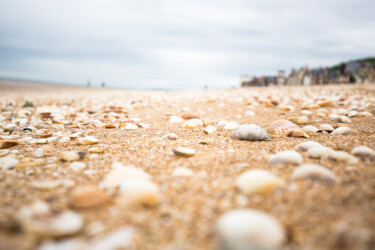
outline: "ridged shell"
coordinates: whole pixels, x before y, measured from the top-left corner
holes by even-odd
[[[282,135],[286,135],[294,130],[300,130],[300,127],[294,123],[290,121],[283,119],[273,122],[270,126],[272,134],[273,133]]]

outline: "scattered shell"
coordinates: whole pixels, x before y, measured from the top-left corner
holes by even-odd
[[[188,120],[190,119],[199,118],[199,115],[197,113],[187,112],[189,113],[184,113],[182,116],[183,119]]]
[[[304,116],[298,116],[300,117],[295,117],[289,118],[289,122],[290,121],[296,124],[300,124],[300,125],[309,123],[309,121],[308,117]]]
[[[5,149],[16,146],[20,143],[18,141],[10,140],[2,140],[4,141],[0,141],[0,149]]]
[[[126,226],[118,229],[112,232],[111,232],[104,237],[103,238],[94,240],[87,249],[94,250],[102,250],[106,249],[110,250],[125,249],[131,249],[131,246],[134,235],[134,230],[132,227]],[[76,250],[80,249],[82,248],[78,248]]]
[[[68,166],[74,171],[77,172],[79,172],[86,168],[86,164],[82,162],[78,161],[75,161],[73,162]]]
[[[58,142],[61,143],[69,143],[71,141],[70,137],[62,137],[61,140],[60,138]]]
[[[178,136],[176,134],[172,133],[169,133],[165,135],[161,138],[168,140],[174,140],[178,139]]]
[[[315,164],[303,164],[295,169],[292,174],[292,179],[308,179],[321,181],[330,184],[334,184],[339,182],[339,178],[330,170],[325,167]]]
[[[57,180],[50,180],[52,181],[47,180],[45,181],[35,181],[31,183],[31,187],[37,190],[46,191],[52,190],[56,189],[62,185],[62,182]]]
[[[110,196],[96,187],[94,186],[78,186],[72,191],[71,196],[71,205],[76,208],[88,208],[97,207],[108,204],[112,200]]]
[[[105,176],[104,180],[102,181],[101,186],[104,188],[115,188],[121,184],[123,180],[134,178],[140,179],[141,178],[145,179],[149,179],[150,175],[145,172],[141,169],[131,166],[123,166],[119,164],[118,163],[119,167],[117,167]]]
[[[347,117],[342,115],[330,114],[329,116],[333,122],[334,121],[340,123],[351,123],[351,120]]]
[[[171,116],[169,120],[169,123],[179,123],[184,121],[181,117],[175,116]]]
[[[332,127],[330,124],[322,124],[319,126],[319,130],[324,131],[330,132],[334,131],[333,125]]]
[[[290,137],[300,137],[309,138],[309,135],[304,132],[303,130],[299,129],[297,130],[293,130],[287,133],[287,136]]]
[[[232,133],[230,137],[235,139],[251,141],[268,141],[272,139],[268,133],[261,127],[257,125],[253,124],[245,124],[247,125],[242,125]]]
[[[41,148],[39,148],[35,150],[34,153],[33,153],[36,158],[41,158],[45,156],[44,150]]]
[[[9,152],[9,150],[7,149],[0,149],[0,157],[6,156]]]
[[[295,149],[298,150],[305,152],[309,150],[311,148],[317,147],[321,147],[322,145],[320,143],[313,141],[307,141],[302,143],[301,143],[296,146]]]
[[[130,123],[126,123],[124,128],[122,129],[129,130],[134,130],[138,129],[138,126],[136,124]]]
[[[40,138],[47,138],[52,136],[53,134],[52,132],[45,130],[41,130],[43,131],[39,131],[35,134]]]
[[[273,122],[270,126],[271,132],[280,135],[285,135],[295,137],[304,137],[309,138],[309,137],[299,126],[292,122],[284,119],[283,119]]]
[[[196,151],[193,149],[181,147],[177,148],[175,148],[173,149],[173,153],[177,156],[190,157],[196,154]]]
[[[114,124],[105,124],[105,128],[110,129],[116,128],[116,125]]]
[[[334,150],[332,149],[321,145],[321,146],[309,148],[307,152],[306,153],[307,156],[314,159],[319,159],[324,157]]]
[[[292,164],[297,165],[302,164],[303,160],[302,156],[297,152],[295,151],[283,151],[281,152],[280,152],[275,155],[271,156],[271,157],[269,160],[270,163],[277,164]]]
[[[350,164],[354,164],[358,163],[358,159],[353,156],[350,154],[346,152],[342,151],[333,151],[331,152],[324,157],[327,159],[332,160],[337,162],[341,162]]]
[[[286,240],[286,236],[284,228],[278,220],[272,216],[261,211],[250,209],[242,210],[231,210],[220,217],[216,224],[214,231],[218,241],[219,249],[243,250],[248,249],[280,249]]]
[[[179,168],[174,169],[172,173],[172,176],[189,177],[194,176],[194,174],[190,169],[182,167],[177,167]]]
[[[85,155],[85,153],[84,152],[68,151],[67,152],[63,152],[60,154],[60,158],[61,160],[69,162],[74,161],[78,161],[83,159]]]
[[[7,157],[1,157],[0,160],[0,168],[4,171],[14,168],[19,162],[18,160],[10,156],[5,156]]]
[[[334,104],[333,100],[328,100],[320,102],[317,104],[321,107],[327,107],[335,105]]]
[[[128,179],[124,181],[120,185],[120,192],[122,197],[120,199],[120,204],[139,205],[143,205],[152,206],[157,204],[160,200],[160,192],[158,187],[152,182],[146,179],[134,178],[132,179]]]
[[[203,125],[203,124],[202,120],[198,119],[191,119],[187,121],[182,125],[182,128],[187,129],[193,129],[198,127],[202,127]]]
[[[217,130],[216,127],[212,126],[208,125],[210,126],[207,126],[204,130],[205,133],[207,134],[211,134],[215,132]]]
[[[302,128],[303,131],[307,133],[315,133],[319,131],[319,129],[314,126],[306,126]]]
[[[349,110],[348,117],[354,117],[359,116],[359,112],[358,112],[354,110],[350,111]]]
[[[82,137],[78,139],[78,142],[83,145],[89,145],[98,143],[99,141],[98,139],[92,136],[85,136],[87,137]]]
[[[285,185],[284,181],[280,178],[276,176],[265,170],[248,170],[237,177],[236,182],[236,186],[243,194],[248,195],[254,193],[269,193],[276,190],[284,187]]]
[[[222,128],[226,130],[230,130],[237,129],[239,126],[239,124],[235,122],[229,122]]]
[[[362,117],[372,117],[373,115],[373,114],[367,111],[362,111],[364,112],[360,112],[359,116]]]
[[[375,151],[372,149],[368,147],[364,146],[359,146],[352,149],[351,154],[362,159],[363,159],[367,158],[371,160],[375,160]]]
[[[338,127],[340,128],[336,128],[330,135],[350,135],[354,133],[354,130],[350,129],[352,128],[346,127]]]

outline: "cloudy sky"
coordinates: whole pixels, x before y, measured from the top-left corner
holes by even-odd
[[[157,88],[178,89],[186,89],[203,88],[204,84],[211,88],[226,88],[239,85],[240,74],[258,75],[275,74],[280,68],[289,71],[307,64],[311,67],[336,64],[342,61],[375,55],[375,2],[371,0],[322,0],[302,1],[298,0],[272,1],[233,0],[229,1],[213,0],[136,0],[0,0],[0,77],[26,79],[75,84],[85,84],[90,78],[92,85],[98,85],[103,81],[110,87],[153,89]]]

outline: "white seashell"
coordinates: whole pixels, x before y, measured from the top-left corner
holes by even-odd
[[[325,167],[315,164],[303,164],[295,169],[292,174],[292,179],[306,179],[317,180],[331,184],[338,183],[339,181],[338,177],[330,170]]]
[[[66,137],[68,136],[64,137],[61,138],[61,140],[60,138],[58,142],[61,143],[69,143],[71,141],[70,137]]]
[[[337,114],[342,115],[347,115],[348,114],[348,110],[344,109],[338,109],[337,112]]]
[[[83,159],[84,153],[81,154],[80,152],[72,151],[68,151],[66,152],[62,152],[60,155],[60,159],[64,161],[70,162],[73,161],[77,161]]]
[[[208,134],[212,134],[212,133],[216,132],[217,129],[215,128],[217,127],[211,126],[210,125],[206,127],[205,126],[204,133]]]
[[[234,122],[229,122],[222,128],[226,130],[230,130],[237,129],[240,125],[238,123]]]
[[[193,149],[181,147],[173,149],[173,153],[177,156],[190,157],[196,154],[196,151]]]
[[[321,147],[322,145],[320,143],[313,141],[308,141],[301,143],[296,146],[295,149],[298,150],[303,151],[303,152],[307,151],[311,148],[317,147]]]
[[[139,123],[139,126],[143,128],[150,128],[151,126],[151,125],[144,123]]]
[[[255,113],[252,111],[246,111],[244,115],[247,116],[254,116]]]
[[[375,160],[375,151],[372,149],[368,147],[364,146],[360,146],[352,149],[351,154],[362,159],[363,159],[367,158],[371,160]]]
[[[312,115],[312,112],[308,110],[303,110],[302,109],[301,114],[306,115]]]
[[[302,125],[300,124],[305,124],[309,123],[309,120],[307,116],[301,116],[297,117],[293,117],[288,119],[290,121],[296,124]]]
[[[112,167],[115,169],[106,175],[104,179],[101,183],[100,186],[103,188],[115,188],[121,184],[124,180],[137,178],[138,179],[151,179],[150,175],[145,172],[141,169],[131,166],[123,166],[119,164],[118,163],[118,167]]]
[[[303,131],[307,133],[316,133],[319,129],[314,126],[306,126],[302,128]]]
[[[172,133],[167,133],[169,134],[164,135],[162,138],[166,140],[174,140],[178,139],[178,136],[176,134]]]
[[[199,127],[203,127],[203,123],[202,120],[198,119],[191,119],[187,121],[182,125],[182,128],[187,129],[193,129]]]
[[[176,116],[171,116],[169,120],[169,123],[180,123],[184,121],[185,120],[180,117]]]
[[[51,181],[48,180],[44,181],[35,181],[31,183],[31,187],[35,189],[43,191],[47,191],[56,189],[62,185],[62,182],[57,180]]]
[[[248,195],[254,193],[268,193],[278,189],[282,189],[285,185],[284,181],[280,178],[276,176],[265,170],[248,170],[237,177],[236,182],[236,186],[243,194]]]
[[[256,141],[268,141],[272,139],[268,133],[261,127],[257,125],[253,124],[245,124],[247,125],[242,125],[232,133],[230,137],[233,138],[241,140]]]
[[[276,218],[263,212],[251,209],[242,210],[231,210],[220,217],[216,224],[214,231],[218,241],[219,249],[243,250],[248,249],[258,250],[273,249],[280,249],[286,240],[286,236],[284,228]]]
[[[334,131],[333,125],[332,127],[330,124],[322,124],[319,126],[319,130],[330,132]]]
[[[78,140],[79,143],[83,145],[89,145],[98,143],[99,141],[98,139],[92,136],[88,136],[84,137],[80,137]]]
[[[174,169],[172,173],[172,176],[189,177],[194,176],[194,174],[190,169],[182,167],[177,167],[179,168]]]
[[[297,152],[295,151],[284,151],[277,153],[277,154],[270,157],[269,162],[275,164],[292,164],[297,165],[302,164],[303,160],[302,156]]]
[[[354,117],[359,116],[359,112],[358,112],[354,110],[350,111],[349,110],[348,117]]]
[[[331,152],[335,150],[332,149],[327,147],[320,145],[322,146],[317,147],[313,147],[308,149],[306,153],[306,157],[307,156],[314,159],[319,159],[327,155]]]
[[[10,156],[5,156],[7,157],[1,157],[0,160],[0,168],[4,171],[9,170],[15,167],[19,162],[18,160]]]
[[[44,152],[42,148],[37,148],[39,149],[36,149],[33,153],[36,158],[41,158],[45,156]]]
[[[123,127],[123,129],[128,130],[137,130],[138,128],[139,127],[135,124],[131,123],[125,123],[125,127]]]
[[[77,172],[81,171],[86,168],[86,164],[82,162],[76,161],[72,162],[69,166],[73,171]]]
[[[342,151],[332,151],[324,157],[325,159],[332,160],[337,162],[341,162],[350,164],[354,164],[358,163],[358,159],[353,156],[350,154],[346,152]]]
[[[367,111],[362,111],[364,112],[360,112],[359,116],[362,117],[372,117],[373,115],[373,114]]]
[[[150,206],[155,205],[159,202],[160,198],[160,192],[158,187],[154,183],[149,180],[142,178],[130,178],[132,179],[127,179],[120,183],[120,190],[121,196],[122,201],[130,205],[148,205]]]
[[[96,239],[92,242],[91,242],[89,247],[88,247],[84,249],[97,250],[101,250],[106,249],[110,250],[121,249],[129,249],[131,248],[133,237],[134,239],[135,232],[134,228],[128,226],[124,226],[112,232],[111,232],[102,238],[100,239]],[[83,248],[78,248],[75,250],[81,249]],[[40,249],[43,250],[45,249]],[[58,249],[61,250],[63,249]]]
[[[353,134],[354,131],[351,128],[347,127],[340,127],[336,129],[329,135],[348,135]]]

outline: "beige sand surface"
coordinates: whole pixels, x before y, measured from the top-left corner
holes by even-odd
[[[40,84],[25,84],[1,81],[0,88],[1,127],[11,123],[17,124],[24,103],[29,100],[34,105],[26,117],[37,130],[27,134],[18,125],[10,135],[6,132],[1,133],[2,140],[11,136],[15,141],[28,136],[37,138],[36,132],[42,129],[66,135],[78,132],[95,136],[104,150],[97,158],[90,158],[88,153],[82,161],[88,167],[78,172],[71,171],[70,164],[59,160],[59,153],[72,150],[87,152],[94,145],[79,145],[75,139],[67,144],[56,142],[45,144],[24,143],[11,148],[9,154],[23,163],[38,161],[38,165],[17,165],[14,169],[0,172],[0,249],[35,249],[47,239],[31,237],[25,231],[16,215],[19,209],[38,200],[47,202],[53,211],[73,210],[83,218],[85,227],[79,232],[67,238],[85,242],[101,237],[122,226],[129,226],[136,230],[131,249],[212,249],[216,246],[212,229],[220,215],[232,209],[251,208],[260,210],[274,216],[284,225],[287,235],[286,249],[375,249],[375,161],[361,160],[356,164],[310,159],[303,154],[305,163],[317,163],[331,169],[342,181],[335,186],[313,181],[293,181],[290,177],[296,166],[271,164],[268,160],[271,155],[284,150],[292,150],[299,143],[310,140],[316,141],[335,150],[341,150],[350,153],[353,147],[364,145],[375,150],[375,120],[373,116],[351,117],[351,123],[339,123],[331,121],[328,114],[340,108],[349,110],[355,106],[361,110],[375,114],[375,85],[263,88],[253,88],[222,90],[178,91],[132,91],[109,89],[92,89]],[[70,207],[70,192],[76,185],[91,185],[98,186],[115,161],[140,168],[151,175],[153,181],[161,190],[161,200],[157,206],[132,209],[117,203],[118,192],[109,193],[115,202],[99,208],[78,209]],[[218,121],[232,121],[242,124],[254,123],[267,129],[273,121],[298,116],[305,103],[315,104],[326,99],[334,100],[334,106],[325,108],[330,112],[324,117],[318,116],[315,108],[311,110],[309,125],[318,126],[326,122],[335,127],[346,126],[356,130],[355,134],[344,136],[331,136],[327,133],[310,133],[310,139],[272,135],[272,141],[242,141],[229,138],[233,130],[224,130]],[[235,178],[248,169],[266,169],[285,180],[287,187],[283,190],[265,195],[261,194],[243,195],[235,188]],[[168,123],[171,115],[182,116],[187,113],[209,121],[219,129],[212,134],[203,134],[203,127],[192,129],[183,129],[181,123]],[[70,179],[73,184],[45,191],[32,188],[31,183],[35,181]],[[61,128],[53,127],[52,118],[41,118],[36,112],[42,107],[60,113],[66,125]],[[196,149],[197,154],[188,158],[173,156],[172,149],[180,146]],[[120,120],[131,123],[144,123],[152,126],[133,130],[125,130],[118,127]],[[191,169],[196,176],[190,177],[178,177],[170,175],[177,166]],[[90,124],[91,120],[99,120],[106,124],[114,124],[117,128],[110,129]],[[47,155],[36,160],[32,151],[43,146]],[[180,137],[176,140],[165,140],[160,137],[168,133],[175,133]],[[278,106],[266,107],[265,101],[278,101]],[[284,104],[294,106],[294,111],[282,110]],[[244,115],[249,110],[254,112],[253,116]],[[206,140],[208,145],[198,144],[202,140]]]

